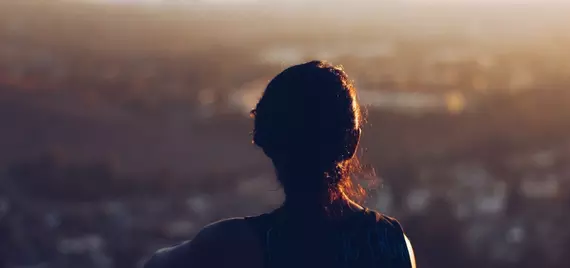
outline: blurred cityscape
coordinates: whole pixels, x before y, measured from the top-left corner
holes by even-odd
[[[283,198],[269,161],[251,144],[249,112],[269,80],[286,66],[313,59],[323,59],[343,65],[358,87],[367,114],[361,156],[367,168],[355,177],[369,191],[365,204],[400,220],[413,243],[419,267],[567,268],[570,247],[570,185],[570,59],[567,9],[517,6],[440,8],[391,4],[374,6],[375,12],[340,3],[315,10],[302,6],[273,7],[269,5],[225,8],[207,5],[122,6],[81,2],[31,1],[0,1],[0,267],[140,267],[147,256],[159,248],[192,238],[203,225],[223,218],[261,213],[279,205]]]

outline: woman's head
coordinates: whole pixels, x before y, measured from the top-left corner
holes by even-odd
[[[355,155],[360,138],[362,117],[360,107],[357,101],[355,89],[343,69],[321,61],[313,61],[290,67],[279,74],[269,83],[252,114],[254,122],[253,140],[273,162],[276,168],[279,181],[284,188],[286,195],[315,195],[326,192],[330,198],[336,198],[343,194],[350,194],[353,190],[349,175],[358,165]]]

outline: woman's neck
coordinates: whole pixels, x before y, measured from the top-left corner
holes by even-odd
[[[364,208],[348,198],[345,194],[339,194],[339,196],[332,200],[327,196],[307,198],[303,198],[299,196],[294,197],[290,195],[286,197],[283,208],[291,213],[301,215],[322,217],[329,218],[341,218],[349,214],[363,210]]]
[[[296,168],[285,168],[292,166],[282,165],[277,165],[280,163],[274,161],[277,171],[277,177],[283,186],[285,193],[285,201],[282,207],[294,214],[315,215],[321,215],[327,217],[341,215],[348,212],[361,211],[363,208],[350,199],[341,189],[332,189],[328,187],[335,187],[324,183],[331,178],[325,177],[323,172],[314,170],[308,167],[305,168],[301,165],[295,165]]]

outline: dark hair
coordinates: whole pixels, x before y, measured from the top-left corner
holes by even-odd
[[[356,97],[356,90],[341,66],[334,66],[324,61],[312,61],[306,63],[289,67],[278,75],[269,83],[257,105],[251,114],[254,119],[253,142],[260,147],[273,162],[277,171],[278,178],[287,196],[303,194],[313,195],[325,191],[332,200],[343,194],[354,198],[361,196],[363,192],[362,188],[354,186],[349,175],[360,167],[355,153],[359,143],[362,118],[361,110]]]

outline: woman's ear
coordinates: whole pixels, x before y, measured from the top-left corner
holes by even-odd
[[[361,135],[361,128],[357,128],[359,129],[354,129],[347,132],[346,135],[347,135],[345,140],[346,142],[345,149],[344,147],[345,152],[343,154],[343,160],[347,160],[353,158],[356,153],[359,143]]]

